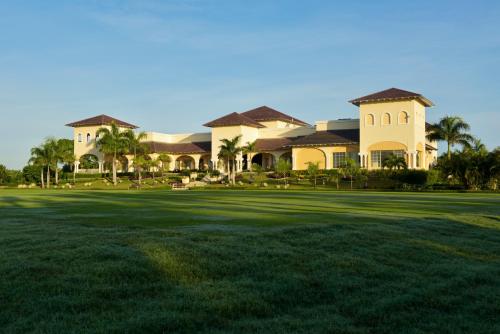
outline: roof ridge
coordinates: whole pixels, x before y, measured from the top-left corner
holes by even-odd
[[[102,114],[100,115],[94,116],[66,124],[66,126],[75,127],[97,125],[108,125],[114,122],[116,124],[121,127],[132,128],[138,128],[138,126],[132,124],[127,122],[122,121],[109,115]]]
[[[231,113],[227,114],[216,119],[212,121],[205,123],[204,126],[211,127],[226,126],[243,125],[257,127],[265,127],[255,120],[240,113],[236,112]]]
[[[423,104],[428,107],[433,106],[433,103],[422,95],[422,94],[398,88],[392,87],[391,88],[379,91],[350,100],[348,102],[358,106],[364,102],[385,101],[406,99],[410,99],[414,98],[419,100]]]
[[[309,125],[309,124],[293,116],[284,113],[278,110],[273,108],[266,105],[262,105],[264,106],[257,107],[246,111],[241,114],[248,117],[256,121],[268,121],[276,120],[289,121],[296,124],[301,125]],[[264,115],[267,113],[267,116]],[[261,113],[261,115],[257,114]]]

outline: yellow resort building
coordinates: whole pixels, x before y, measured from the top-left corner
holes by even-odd
[[[230,139],[241,135],[240,146],[255,142],[255,152],[239,155],[236,160],[237,171],[247,170],[250,164],[257,164],[271,170],[279,159],[286,159],[291,162],[293,170],[305,170],[309,162],[319,163],[321,169],[331,169],[341,167],[347,157],[359,161],[360,167],[370,170],[381,169],[383,160],[392,154],[404,158],[411,169],[427,169],[435,163],[437,156],[437,143],[426,140],[426,108],[434,106],[432,102],[420,94],[395,88],[385,90],[348,101],[359,107],[359,118],[318,121],[313,125],[266,106],[262,106],[245,112],[234,112],[203,124],[211,130],[200,133],[171,134],[154,132],[147,132],[143,143],[149,148],[148,156],[154,160],[161,154],[168,154],[172,162],[169,168],[173,170],[194,169],[199,170],[216,169],[222,172],[226,169],[223,161],[217,158],[222,139]],[[113,122],[123,130],[139,128],[135,125],[104,115],[98,116],[67,124],[74,129],[74,152],[77,159],[76,166],[77,172],[105,172],[105,156],[99,151],[96,134],[99,128],[108,126]],[[127,153],[119,160],[119,171],[133,171],[133,155]],[[81,161],[90,157],[97,164],[91,169],[80,168]]]

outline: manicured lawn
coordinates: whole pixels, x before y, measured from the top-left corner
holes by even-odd
[[[500,194],[410,193],[215,190],[176,192],[161,190],[136,191],[0,190],[0,332],[117,332],[293,333],[385,333],[389,332],[426,333],[499,333],[500,327]]]

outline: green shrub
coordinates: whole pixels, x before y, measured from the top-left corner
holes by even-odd
[[[423,170],[401,170],[403,171],[399,171],[395,172],[396,177],[399,182],[418,186],[423,186],[426,184],[427,180],[427,175],[428,175],[427,171]]]
[[[432,186],[439,183],[441,179],[441,175],[440,171],[435,169],[432,169],[427,172],[427,178],[426,185],[428,186]]]
[[[42,167],[37,165],[28,165],[23,168],[22,173],[24,180],[28,183],[39,183],[41,182],[40,177]]]

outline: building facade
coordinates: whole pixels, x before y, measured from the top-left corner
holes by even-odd
[[[255,150],[246,154],[240,153],[236,160],[236,170],[241,171],[247,170],[251,164],[257,163],[266,169],[272,169],[279,159],[285,159],[290,161],[294,170],[305,170],[309,162],[318,163],[321,169],[340,168],[345,162],[346,158],[354,159],[362,167],[370,170],[382,168],[382,161],[391,154],[404,158],[410,169],[427,169],[435,163],[437,156],[437,146],[435,142],[429,142],[426,138],[426,108],[433,106],[432,102],[420,94],[393,88],[386,90],[348,101],[359,107],[359,119],[345,119],[316,122],[312,125],[269,107],[264,106],[240,113],[231,113],[204,124],[211,131],[202,133],[172,134],[146,132],[144,143],[148,148],[148,158],[155,159],[161,154],[169,155],[172,162],[169,166],[169,170],[196,169],[217,169],[223,172],[226,168],[224,161],[218,159],[219,148],[222,139],[230,139],[240,135],[240,145],[244,146],[250,143],[255,143]],[[98,149],[97,130],[102,127],[108,127],[114,122],[122,130],[138,128],[136,126],[105,115],[95,117],[67,124],[74,129],[75,155],[77,159],[76,167],[78,172],[104,172],[107,157]],[[119,161],[120,171],[132,171],[133,155],[125,154]],[[95,161],[91,168],[81,168],[81,166],[89,167],[88,161]]]

